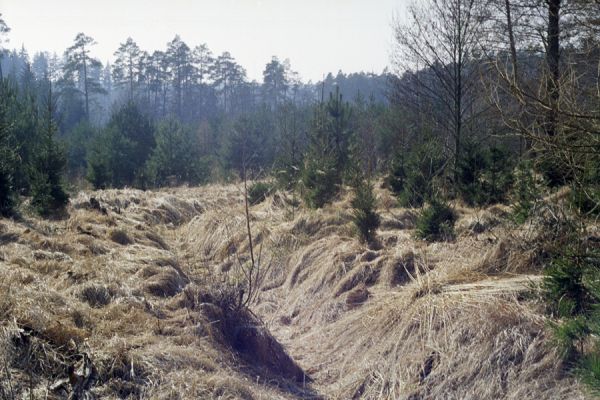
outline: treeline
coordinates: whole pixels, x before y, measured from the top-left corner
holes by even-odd
[[[22,89],[29,90],[35,87],[35,81],[50,80],[61,95],[57,111],[62,132],[68,132],[83,119],[96,126],[105,124],[111,117],[113,106],[133,102],[155,121],[174,115],[182,123],[196,123],[222,116],[229,117],[250,113],[264,105],[273,108],[288,101],[306,105],[318,99],[324,86],[327,93],[338,85],[346,98],[352,99],[359,93],[368,96],[373,95],[378,102],[385,102],[385,83],[388,73],[384,71],[381,75],[362,73],[345,74],[340,71],[334,76],[330,73],[324,79],[323,83],[303,83],[298,74],[292,70],[289,60],[280,61],[276,56],[265,65],[262,83],[249,80],[243,68],[228,51],[215,57],[205,43],[191,48],[178,36],[168,43],[165,50],[157,50],[150,53],[140,49],[134,40],[129,38],[115,51],[113,64],[104,63],[90,55],[96,42],[92,38],[80,32],[76,37],[73,44],[61,56],[45,52],[35,53],[31,59],[25,47],[18,51],[3,49],[0,65],[3,76]]]
[[[367,180],[379,173],[404,206],[419,207],[434,200],[459,198],[473,206],[513,200],[520,181],[530,180],[539,172],[549,186],[572,184],[582,210],[596,210],[597,195],[598,113],[597,109],[598,9],[591,1],[558,2],[557,12],[547,4],[531,4],[515,0],[497,4],[481,1],[452,3],[445,0],[430,0],[426,6],[413,5],[409,11],[410,23],[396,26],[395,74],[329,74],[321,83],[304,85],[288,63],[274,58],[265,66],[262,84],[248,81],[244,70],[228,52],[215,57],[205,44],[191,48],[177,36],[162,51],[144,52],[130,37],[117,48],[114,65],[103,65],[89,54],[95,40],[81,33],[61,57],[38,52],[31,62],[26,51],[1,51],[4,88],[12,94],[4,112],[9,130],[2,135],[17,144],[12,148],[21,166],[29,166],[40,130],[33,121],[39,121],[47,93],[55,93],[51,119],[66,162],[65,169],[69,183],[84,179],[97,188],[131,186],[146,188],[174,184],[194,184],[245,176],[248,171],[255,177],[270,174],[286,189],[299,189],[308,205],[319,208],[332,199],[342,184],[355,184],[357,174]],[[31,188],[23,167],[11,177],[16,193],[28,195]],[[549,32],[539,39],[534,32]]]
[[[387,73],[377,75],[364,73],[328,75],[323,83],[302,83],[287,61],[281,62],[275,57],[265,66],[262,83],[248,80],[244,68],[227,52],[215,57],[205,44],[191,48],[177,36],[169,43],[164,51],[144,52],[130,37],[118,47],[113,65],[102,63],[90,54],[95,42],[91,37],[79,33],[72,44],[61,57],[44,52],[35,54],[31,60],[24,47],[20,51],[0,49],[0,73],[3,93],[2,114],[5,122],[2,134],[4,181],[4,214],[22,196],[32,196],[33,158],[39,152],[36,145],[48,129],[41,127],[44,117],[52,124],[52,142],[59,162],[57,186],[90,184],[96,188],[131,186],[145,188],[184,184],[196,185],[212,180],[225,180],[251,170],[254,177],[263,176],[274,168],[292,163],[299,170],[308,142],[313,109],[335,86],[359,107],[366,107],[368,95],[370,107],[384,108]],[[1,20],[3,41],[11,29]],[[51,113],[45,116],[48,97],[52,97]]]

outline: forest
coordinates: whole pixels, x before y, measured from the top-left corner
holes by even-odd
[[[31,194],[33,179],[27,171],[33,162],[34,146],[43,131],[56,145],[49,157],[57,161],[56,179],[75,186],[85,185],[87,181],[96,188],[131,186],[145,188],[176,184],[197,184],[228,179],[241,172],[242,164],[263,176],[284,160],[275,155],[297,152],[298,162],[307,142],[310,115],[319,97],[337,89],[364,110],[381,113],[387,101],[385,96],[388,72],[378,75],[363,73],[328,75],[319,83],[302,83],[287,60],[282,62],[275,56],[264,68],[262,84],[248,80],[244,68],[227,52],[215,57],[204,43],[191,49],[178,35],[168,43],[165,51],[156,50],[151,54],[141,50],[130,37],[116,49],[114,65],[104,65],[90,55],[95,41],[81,32],[63,55],[36,53],[31,60],[27,50],[2,50],[1,66],[4,96],[4,122],[12,129],[3,136],[3,143],[14,150],[14,171],[7,171],[6,182],[11,181],[5,193],[12,191],[25,196]],[[11,29],[3,22],[3,36]]]
[[[355,237],[372,252],[387,248],[378,231],[385,224],[384,209],[397,207],[415,212],[415,238],[426,243],[452,243],[458,239],[459,210],[506,206],[505,223],[518,230],[534,225],[549,234],[530,263],[541,266],[540,303],[567,371],[582,380],[593,394],[600,394],[600,284],[600,250],[597,225],[600,214],[600,2],[596,0],[430,0],[411,3],[405,17],[393,21],[391,67],[381,72],[331,72],[318,82],[303,82],[288,60],[274,56],[265,64],[261,83],[250,79],[231,53],[213,54],[206,44],[187,44],[177,35],[160,50],[143,51],[133,38],[125,38],[114,53],[114,60],[103,63],[93,56],[95,39],[79,32],[62,55],[40,52],[30,56],[26,48],[9,49],[10,20],[0,19],[0,215],[17,220],[32,213],[51,220],[64,218],[69,203],[81,190],[199,188],[217,184],[242,184],[251,266],[239,296],[250,303],[261,276],[253,276],[255,260],[249,208],[283,192],[293,220],[297,209],[323,212],[350,193],[348,207]],[[382,207],[382,189],[392,196],[392,205]]]

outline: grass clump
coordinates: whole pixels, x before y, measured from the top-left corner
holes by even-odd
[[[78,297],[83,301],[89,304],[91,307],[98,308],[108,305],[112,301],[113,295],[112,291],[107,288],[106,286],[94,284],[84,286],[81,290]]]
[[[433,200],[427,207],[423,209],[417,220],[417,237],[429,241],[438,241],[449,240],[454,237],[454,225],[457,219],[453,210],[445,203],[438,200]]]
[[[134,241],[131,237],[125,230],[121,229],[115,229],[110,232],[110,238],[112,241],[121,245],[129,245],[134,243]]]

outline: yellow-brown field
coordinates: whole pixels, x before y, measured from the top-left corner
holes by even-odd
[[[289,195],[280,192],[250,209],[254,249],[265,277],[249,310],[232,310],[249,256],[242,191],[235,185],[213,185],[199,188],[180,188],[157,191],[115,190],[81,193],[72,200],[66,220],[48,221],[25,215],[21,220],[0,219],[0,398],[66,398],[78,384],[78,398],[235,399],[317,398],[336,399],[568,399],[586,398],[577,381],[567,374],[549,333],[547,322],[534,290],[539,282],[540,237],[549,234],[547,227],[532,222],[518,228],[505,221],[509,208],[497,206],[479,211],[456,205],[459,217],[455,242],[427,243],[414,238],[416,212],[397,207],[387,191],[378,189],[382,225],[378,232],[379,245],[369,248],[359,243],[353,234],[348,193],[324,209],[316,211],[291,207]],[[100,209],[90,206],[90,196],[99,201]]]

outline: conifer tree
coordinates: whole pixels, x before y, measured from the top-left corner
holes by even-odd
[[[105,129],[93,142],[88,157],[88,174],[87,178],[96,188],[111,187],[122,187],[126,185],[132,185],[143,187],[148,184],[146,174],[146,163],[155,145],[153,127],[149,120],[138,108],[134,103],[130,102],[114,113]]]
[[[321,208],[336,195],[342,182],[344,173],[347,168],[350,132],[349,126],[350,118],[350,105],[344,102],[338,87],[335,94],[331,93],[329,100],[326,104],[321,104],[316,108],[312,123],[308,153],[302,174],[302,181],[304,188],[304,197],[309,206],[315,208]]]
[[[57,129],[53,116],[55,108],[55,104],[52,95],[52,90],[50,89],[47,96],[42,125],[40,127],[40,136],[35,155],[32,162],[30,174],[32,199],[31,204],[36,211],[42,216],[46,216],[54,214],[62,210],[68,202],[69,197],[64,188],[63,181],[63,176],[66,166],[66,157],[64,151],[55,140],[55,136]]]
[[[189,127],[182,125],[177,119],[171,118],[159,123],[156,132],[156,145],[148,162],[148,175],[155,185],[161,186],[166,184],[170,179],[174,179],[177,184],[185,183],[194,184],[202,183],[206,180],[208,173],[208,167],[206,162],[201,156],[199,147]]]
[[[112,71],[113,75],[113,81],[119,86],[127,86],[129,102],[134,100],[134,90],[139,81],[140,73],[141,75],[140,65],[140,61],[142,54],[141,50],[133,39],[130,36],[125,43],[121,43],[118,49],[114,54],[116,58]]]
[[[308,206],[314,208],[320,208],[330,201],[337,192],[337,187],[341,182],[341,176],[336,168],[335,156],[326,129],[326,115],[323,105],[319,105],[315,110],[312,122],[309,146],[301,176],[303,188],[303,197]]]
[[[367,243],[373,243],[376,236],[376,231],[380,224],[380,217],[376,210],[377,206],[376,195],[375,197],[373,184],[362,176],[360,176],[355,180],[354,189],[354,197],[351,202],[352,210],[352,219],[359,235],[360,240]]]
[[[12,125],[9,120],[8,111],[8,105],[10,101],[16,101],[6,79],[0,80],[0,216],[6,216],[12,213],[14,208],[16,195],[14,185],[14,175],[16,159],[16,154],[11,145],[12,133]]]
[[[100,61],[90,56],[90,47],[96,44],[95,40],[83,33],[78,33],[72,46],[67,49],[65,53],[66,61],[64,68],[65,78],[72,81],[77,74],[81,88],[79,90],[83,93],[85,108],[85,115],[88,120],[90,117],[90,98],[92,94],[97,93],[101,94],[105,92],[98,80],[91,74],[92,69],[101,67]]]

